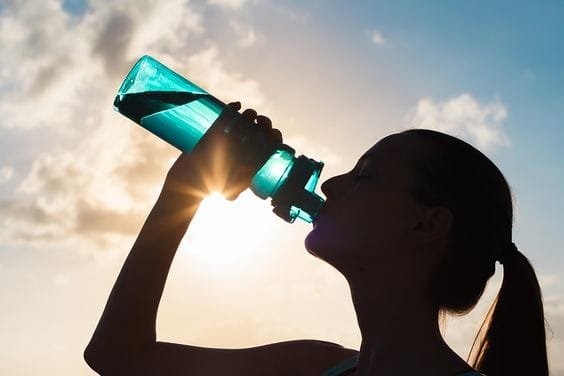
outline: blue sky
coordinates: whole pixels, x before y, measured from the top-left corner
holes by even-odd
[[[359,156],[379,138],[412,126],[429,126],[460,136],[488,154],[505,174],[516,196],[515,241],[532,260],[543,283],[548,318],[554,330],[552,366],[555,375],[564,375],[564,362],[555,355],[564,352],[564,236],[560,228],[564,210],[564,156],[560,143],[564,141],[564,3],[560,1],[285,1],[261,0],[79,1],[0,0],[0,46],[11,53],[0,55],[0,295],[6,303],[0,318],[0,373],[30,375],[39,373],[24,354],[44,359],[42,373],[91,375],[80,354],[97,320],[115,276],[176,152],[112,110],[113,95],[133,62],[145,53],[153,56],[226,101],[239,100],[271,117],[297,151],[326,162],[322,180],[351,167]],[[270,213],[269,205],[249,195],[232,204],[210,200],[175,262],[163,302],[159,328],[163,339],[213,346],[245,346],[291,338],[323,338],[356,348],[360,339],[346,284],[337,273],[303,251],[303,238],[310,228],[304,224],[285,225]],[[482,304],[467,318],[452,321],[447,339],[463,356],[497,286],[493,283]],[[216,252],[223,244],[212,241],[206,229],[206,218],[247,218],[247,227],[228,233],[240,262]],[[265,236],[249,242],[251,225],[263,226]],[[255,310],[253,315],[238,304],[242,301]],[[55,334],[60,340],[51,347]]]

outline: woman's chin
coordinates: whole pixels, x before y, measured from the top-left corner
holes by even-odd
[[[313,229],[309,232],[305,239],[304,244],[307,251],[316,257],[326,260],[326,255],[335,251],[335,247],[337,242],[331,234],[331,232],[324,231],[323,227],[318,225]]]
[[[316,238],[316,234],[313,233],[317,230],[314,228],[309,232],[304,241],[304,243],[306,250],[312,254],[317,256],[314,250],[316,247],[317,240]]]

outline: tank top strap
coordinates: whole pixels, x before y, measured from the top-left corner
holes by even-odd
[[[357,354],[345,360],[333,367],[324,372],[321,376],[345,376],[356,370],[358,362],[359,355]],[[487,376],[483,374],[476,371],[469,371],[467,372],[459,373],[453,376]]]
[[[349,374],[356,369],[358,361],[358,354],[345,360],[333,367],[324,372],[321,376],[344,376]]]

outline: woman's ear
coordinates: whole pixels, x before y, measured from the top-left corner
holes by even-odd
[[[453,222],[453,215],[450,209],[443,207],[430,207],[422,211],[418,221],[412,229],[412,234],[415,238],[422,242],[436,241],[442,239],[448,239]]]

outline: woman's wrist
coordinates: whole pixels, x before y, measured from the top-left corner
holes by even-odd
[[[174,181],[166,181],[163,187],[158,198],[156,205],[176,211],[176,210],[190,206],[198,206],[205,196],[205,192],[194,185],[188,185]]]

